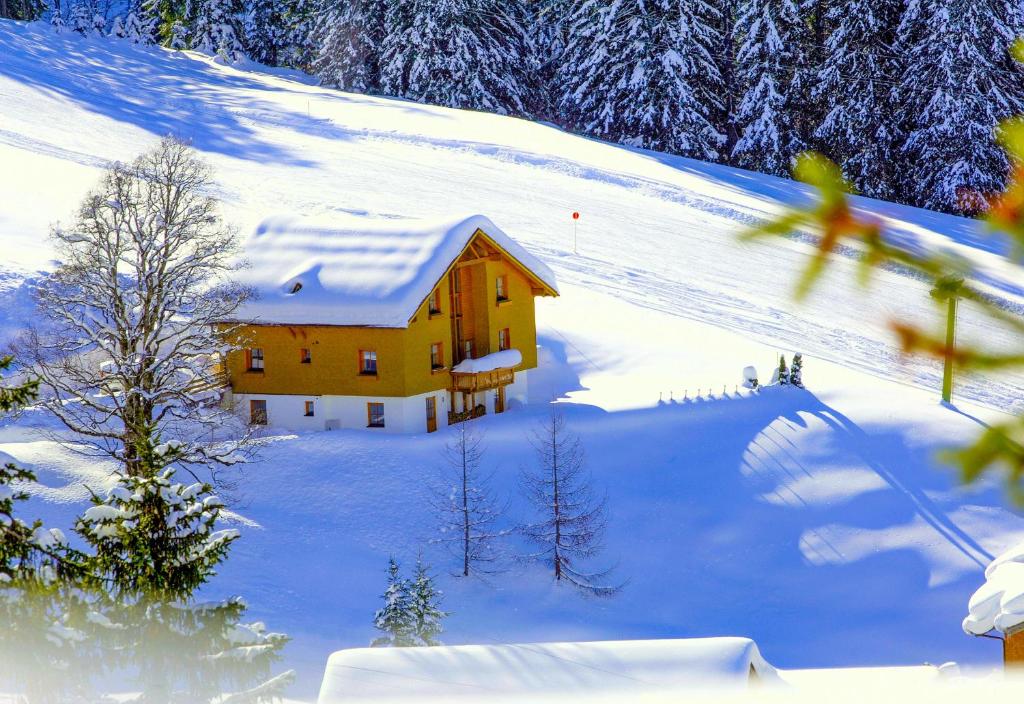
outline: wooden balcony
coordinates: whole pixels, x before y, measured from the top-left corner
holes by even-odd
[[[514,379],[514,367],[506,367],[483,372],[470,373],[451,372],[452,384],[452,390],[457,391],[471,393],[493,389],[513,383]]]

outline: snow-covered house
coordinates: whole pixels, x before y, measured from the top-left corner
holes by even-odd
[[[680,701],[697,688],[745,690],[753,684],[781,683],[776,670],[763,659],[755,643],[747,638],[727,637],[719,638],[449,646],[404,648],[366,648],[337,651],[329,657],[317,704],[459,702],[633,701],[654,696],[658,701]]]
[[[986,582],[969,598],[968,613],[963,622],[963,628],[968,634],[981,636],[996,630],[1004,640],[1004,659],[1007,664],[1019,667],[1024,665],[1024,541],[997,557],[985,570]]]
[[[557,284],[551,271],[484,216],[476,215],[445,222],[350,221],[280,217],[265,222],[246,243],[244,280],[255,288],[256,296],[237,312],[245,348],[228,356],[227,367],[234,405],[255,423],[269,423],[292,429],[375,428],[398,432],[433,431],[457,418],[503,412],[512,400],[526,401],[527,372],[537,365],[534,296],[558,296]]]

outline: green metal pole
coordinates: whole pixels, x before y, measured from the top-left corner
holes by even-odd
[[[951,403],[952,396],[953,376],[953,368],[955,337],[955,330],[957,314],[958,297],[953,295],[948,300],[946,347],[944,365],[942,397],[944,402]]]

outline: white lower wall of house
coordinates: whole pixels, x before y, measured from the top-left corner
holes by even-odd
[[[429,396],[435,396],[437,424],[438,429],[447,426],[448,414],[448,392],[442,390],[406,397],[334,396],[321,396],[238,394],[233,395],[236,412],[248,419],[251,400],[262,400],[266,402],[268,424],[274,427],[297,431],[361,428],[376,432],[401,433],[425,433],[427,429],[426,400]],[[384,403],[384,416],[385,424],[383,428],[368,428],[367,403]],[[312,417],[304,415],[306,401],[314,401],[314,413]]]
[[[426,400],[430,395],[435,397],[438,430],[448,426],[449,394],[445,389],[408,397],[328,396],[233,394],[232,401],[237,413],[248,420],[250,411],[250,400],[262,400],[266,402],[268,425],[294,431],[364,428],[374,432],[405,433],[423,433],[427,431]],[[506,411],[515,405],[527,403],[528,372],[516,372],[513,383],[506,387]],[[384,403],[385,426],[381,428],[367,428],[367,404],[373,402]],[[473,404],[484,404],[489,415],[495,413],[496,389],[474,394]],[[314,401],[314,416],[305,416],[306,401]],[[462,394],[455,394],[456,411],[462,411]]]

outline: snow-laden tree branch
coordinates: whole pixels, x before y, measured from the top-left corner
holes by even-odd
[[[38,321],[25,335],[19,347],[41,382],[41,403],[72,432],[74,445],[102,452],[121,462],[128,476],[151,474],[141,459],[161,440],[175,442],[180,463],[206,465],[220,485],[224,481],[219,469],[244,461],[252,447],[251,431],[221,404],[225,382],[223,363],[234,329],[221,326],[249,296],[249,290],[231,280],[235,269],[236,235],[220,218],[217,201],[211,195],[212,173],[187,144],[169,137],[129,164],[114,163],[96,188],[84,198],[72,227],[55,227],[51,234],[62,263],[38,288]]]

